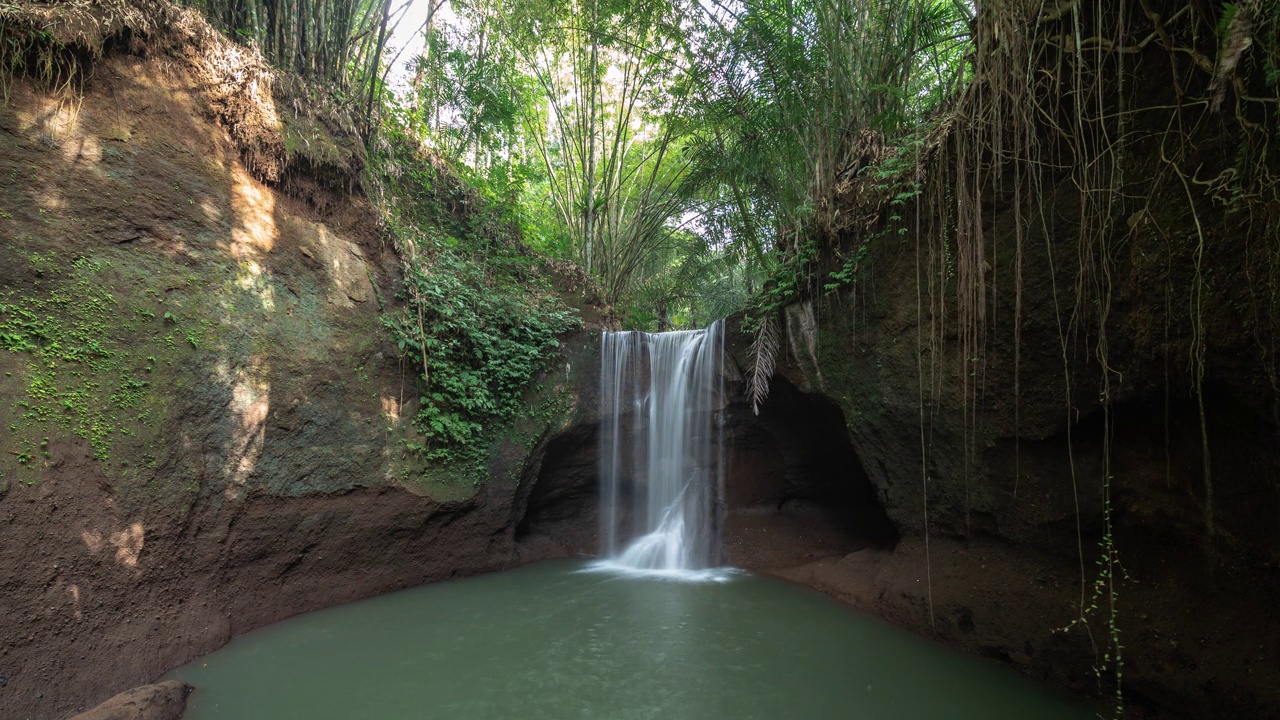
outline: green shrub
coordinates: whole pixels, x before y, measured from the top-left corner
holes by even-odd
[[[534,375],[542,366],[548,350],[558,346],[557,336],[577,326],[578,318],[547,291],[519,284],[518,278],[501,271],[504,258],[487,266],[451,248],[438,248],[432,259],[409,269],[399,297],[406,305],[382,316],[400,351],[426,368],[420,376],[422,403],[415,420],[420,433],[430,441],[429,445],[413,448],[424,452],[429,459],[456,459],[459,454],[474,458],[483,452],[489,428],[514,418],[524,407],[521,396]]]

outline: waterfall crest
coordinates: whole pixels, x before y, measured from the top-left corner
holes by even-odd
[[[601,541],[606,565],[616,569],[675,574],[707,570],[720,562],[720,531],[723,485],[719,404],[724,392],[720,367],[723,351],[723,320],[703,330],[660,333],[606,332],[602,335],[600,479],[601,485]]]

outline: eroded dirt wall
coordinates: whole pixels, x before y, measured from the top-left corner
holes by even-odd
[[[377,241],[371,212],[361,199],[327,194],[325,203],[302,202],[254,179],[197,81],[168,59],[112,54],[95,65],[81,99],[37,91],[19,79],[0,111],[0,519],[0,717],[60,719],[221,645],[234,634],[302,612],[428,581],[508,567],[515,560],[514,505],[521,474],[549,427],[573,419],[577,389],[564,372],[544,380],[528,398],[532,412],[495,445],[487,474],[424,467],[402,446],[417,402],[411,371],[401,364],[378,319],[380,303],[394,301],[397,262]]]

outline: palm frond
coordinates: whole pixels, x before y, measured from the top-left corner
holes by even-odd
[[[770,380],[775,370],[776,355],[779,348],[779,324],[776,314],[770,313],[761,322],[751,349],[752,359],[752,367],[747,379],[747,395],[752,405],[753,412],[758,416],[760,404],[768,397]]]

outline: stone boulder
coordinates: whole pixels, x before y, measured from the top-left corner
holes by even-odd
[[[167,681],[139,687],[120,693],[92,709],[75,716],[70,720],[179,720],[184,713],[188,696],[193,688],[188,684],[177,681]]]

